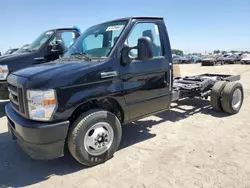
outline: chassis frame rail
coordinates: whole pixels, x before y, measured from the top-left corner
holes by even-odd
[[[178,77],[174,78],[173,83],[173,94],[172,101],[188,97],[194,97],[207,98],[210,96],[212,88],[217,81],[223,81],[234,82],[240,80],[240,75],[235,75],[215,74],[200,74],[202,75],[190,76],[182,77]]]

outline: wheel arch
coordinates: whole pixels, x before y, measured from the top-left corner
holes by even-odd
[[[118,100],[112,97],[105,97],[107,98],[93,99],[83,102],[76,107],[73,111],[69,119],[71,122],[75,120],[78,116],[87,111],[91,109],[99,108],[100,109],[106,110],[115,114],[122,124],[124,121],[124,110]]]

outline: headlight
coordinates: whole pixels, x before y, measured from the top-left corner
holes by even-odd
[[[6,80],[9,73],[8,66],[6,65],[0,65],[0,80]]]
[[[27,93],[28,105],[29,115],[30,119],[43,121],[47,121],[50,120],[55,110],[56,110],[57,104],[55,91],[52,89],[44,91],[36,90],[28,90]]]

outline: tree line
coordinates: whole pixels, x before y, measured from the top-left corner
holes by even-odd
[[[172,54],[181,55],[183,55],[185,53],[181,50],[177,49],[172,49]],[[219,53],[223,54],[227,54],[228,53],[227,51],[215,50],[212,52],[215,54],[219,54]],[[250,53],[249,51],[238,51],[232,50],[228,52],[232,53],[238,53],[236,52],[245,53]],[[192,53],[194,55],[199,54],[201,53]]]

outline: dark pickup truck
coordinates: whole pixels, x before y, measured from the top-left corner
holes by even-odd
[[[19,50],[15,53],[3,56],[0,57],[0,99],[9,99],[8,93],[7,86],[7,77],[10,73],[26,67],[44,63],[58,59],[60,55],[67,51],[70,45],[80,36],[79,29],[75,28],[57,28],[59,29],[54,29],[46,31],[43,33],[33,42],[27,47]]]
[[[10,92],[10,103],[6,105],[5,109],[8,119],[9,132],[12,136],[32,158],[45,160],[57,158],[64,155],[65,148],[68,148],[73,157],[82,164],[89,166],[100,164],[111,158],[119,146],[122,136],[122,125],[170,108],[171,102],[192,97],[211,98],[211,104],[216,110],[234,114],[240,111],[243,101],[243,89],[241,84],[236,82],[241,77],[237,76],[218,74],[206,74],[180,78],[173,78],[173,70],[171,50],[168,34],[164,23],[163,18],[147,17],[132,17],[102,23],[91,27],[85,31],[62,57],[54,62],[23,69],[12,73],[8,78],[8,88]]]

